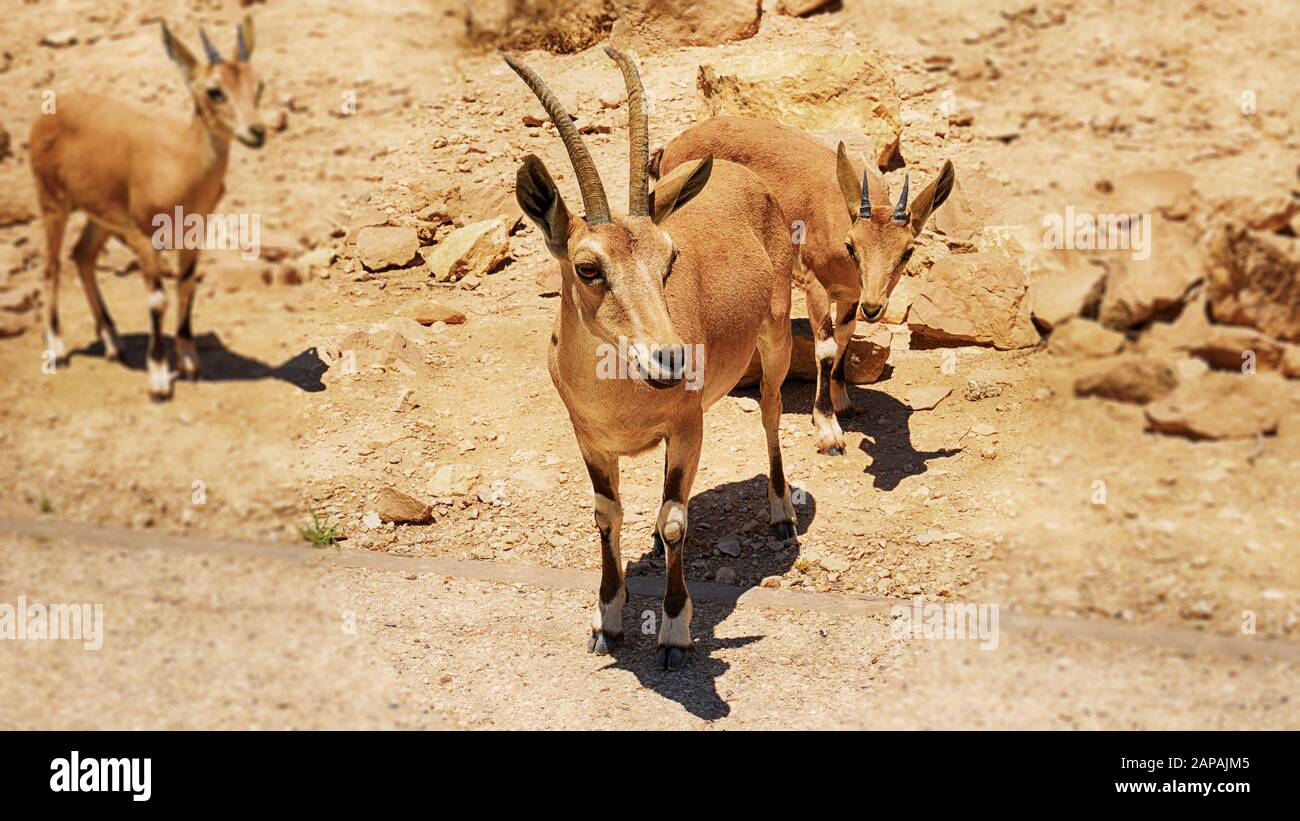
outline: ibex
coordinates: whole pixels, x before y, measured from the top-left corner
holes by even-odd
[[[162,38],[168,57],[178,66],[195,107],[187,127],[103,98],[76,94],[59,95],[54,112],[38,118],[30,134],[30,157],[46,239],[45,293],[47,354],[57,361],[65,357],[58,313],[60,254],[65,226],[71,210],[84,210],[89,218],[72,254],[107,358],[113,360],[121,356],[121,342],[94,278],[96,259],[110,235],[119,237],[137,255],[147,291],[151,325],[147,354],[148,392],[156,400],[169,398],[172,389],[161,326],[167,300],[161,280],[168,274],[155,240],[158,215],[211,214],[222,196],[232,136],[253,149],[263,145],[266,134],[256,109],[263,88],[249,62],[254,44],[252,21],[247,16],[237,29],[237,60],[225,61],[201,28],[200,33],[207,59],[203,64],[162,24]],[[199,247],[179,249],[178,320],[175,342],[179,373],[197,378],[199,367],[191,323]]]
[[[889,296],[912,255],[913,242],[932,213],[947,199],[954,181],[953,165],[946,161],[938,175],[909,204],[906,175],[899,200],[893,206],[883,178],[876,168],[849,158],[842,141],[836,153],[803,132],[770,122],[744,118],[716,117],[688,129],[656,153],[652,173],[666,174],[681,165],[707,155],[742,163],[761,178],[775,194],[787,218],[804,224],[803,242],[797,245],[796,265],[804,284],[810,322],[814,333],[818,378],[812,417],[819,431],[817,450],[830,455],[842,455],[846,444],[836,415],[848,412],[852,405],[844,384],[845,352],[858,318],[875,323],[883,316]],[[836,308],[832,322],[830,301]]]
[[[628,598],[620,550],[619,460],[666,443],[666,465],[654,543],[665,555],[667,579],[655,664],[670,670],[682,667],[693,644],[689,627],[693,609],[683,576],[688,504],[701,452],[704,411],[739,382],[757,346],[762,365],[761,416],[767,442],[769,521],[774,536],[785,540],[795,534],[791,491],[784,478],[778,430],[782,404],[780,388],[788,368],[791,343],[789,320],[792,249],[780,205],[756,175],[739,165],[704,157],[661,179],[651,193],[647,174],[648,124],[644,92],[636,66],[625,54],[606,48],[623,73],[629,108],[630,168],[629,215],[613,216],[595,165],[569,114],[535,72],[507,56],[506,61],[539,99],[557,129],[574,168],[586,214],[571,213],[541,159],[529,154],[517,174],[516,198],[524,213],[538,226],[562,273],[561,300],[548,354],[549,372],[569,415],[594,491],[594,516],[602,551],[602,579],[588,643],[589,651],[605,655],[622,637],[621,611]],[[633,378],[614,379],[602,363],[613,350],[630,351]],[[686,379],[691,357],[703,372],[699,381]]]

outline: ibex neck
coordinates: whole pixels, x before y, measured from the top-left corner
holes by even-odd
[[[207,174],[223,175],[228,161],[230,146],[230,135],[221,135],[214,131],[196,111],[189,124],[189,136],[192,143],[197,147],[199,155],[203,161],[202,170]]]

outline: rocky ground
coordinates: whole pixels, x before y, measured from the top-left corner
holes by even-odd
[[[1283,3],[1153,4],[1144,15],[1119,15],[1107,2],[858,4],[802,18],[707,2],[703,19],[648,19],[634,2],[527,24],[541,4],[522,4],[512,24],[480,11],[467,27],[461,4],[396,1],[379,10],[274,0],[252,6],[271,140],[261,152],[234,149],[223,210],[261,215],[262,258],[209,254],[195,313],[205,380],[179,384],[170,404],[145,401],[145,297],[128,251],[110,243],[98,278],[129,345],[125,366],[103,361],[71,264],[63,269],[64,334],[74,352],[68,368],[43,373],[38,311],[43,245],[27,168],[26,135],[47,90],[92,89],[182,117],[182,91],[157,39],[159,16],[192,41],[199,21],[225,43],[241,10],[236,2],[128,2],[86,14],[51,2],[22,3],[0,37],[0,243],[0,476],[9,477],[0,514],[297,544],[311,512],[339,526],[341,550],[588,570],[599,568],[588,483],[563,409],[544,370],[544,350],[557,304],[552,261],[513,203],[513,176],[524,153],[541,155],[572,203],[578,199],[558,137],[494,48],[509,48],[542,73],[576,115],[618,209],[625,200],[626,112],[619,73],[597,46],[607,37],[636,50],[652,101],[654,145],[708,114],[756,106],[883,162],[895,192],[904,173],[926,179],[951,158],[958,188],[933,221],[879,331],[858,341],[871,381],[851,389],[857,412],[842,421],[851,447],[837,460],[815,453],[809,382],[787,382],[782,426],[788,476],[803,488],[798,546],[766,539],[761,427],[747,388],[712,409],[692,511],[687,579],[848,595],[998,603],[1021,612],[1289,643],[1300,628],[1300,501],[1292,481],[1300,456],[1300,276],[1297,272],[1295,17]],[[403,585],[384,575],[336,571],[337,594],[406,626],[343,665],[379,664],[422,700],[414,718],[362,711],[337,723],[416,725],[429,716],[473,726],[576,726],[591,702],[559,704],[543,673],[586,675],[608,663],[579,656],[591,593],[539,592],[546,636],[511,630],[511,592],[464,580]],[[774,654],[804,660],[766,670],[753,726],[906,726],[927,689],[898,690],[899,677],[952,674],[968,651],[949,642],[886,646],[886,624],[833,624],[823,613],[762,618],[740,608],[720,622],[719,635],[769,635],[742,650],[708,649],[751,681]],[[1104,670],[1107,703],[1203,680],[1227,701],[1186,693],[1197,726],[1234,726],[1232,664],[1152,660],[1104,643],[1063,650],[1050,646],[995,653],[963,693],[998,681],[1087,682]],[[624,461],[625,554],[635,575],[663,574],[649,547],[662,470],[658,455]],[[682,704],[707,695],[698,669],[671,711],[625,712],[627,704],[661,705],[663,694],[634,655],[607,715],[609,725],[684,726],[720,713]],[[1125,250],[1044,247],[1044,215],[1137,214],[1116,229],[1130,244],[1151,228],[1150,258]],[[840,687],[875,692],[859,719],[814,710],[843,694],[829,689],[783,723],[778,684],[821,663]],[[466,673],[520,655],[510,674],[539,682],[537,709],[503,722],[492,706],[520,693]],[[86,545],[65,548],[87,571],[33,569],[89,595],[124,589]],[[1028,698],[1007,705],[996,726],[1055,726],[1062,704]],[[821,626],[851,643],[832,659],[776,651]],[[1171,726],[1105,708],[1076,726]],[[864,653],[899,657],[888,676],[848,663]],[[200,709],[175,724],[241,723]],[[122,664],[147,666],[157,654],[140,642]],[[8,563],[7,586],[29,582],[23,561]],[[458,681],[456,695],[429,695],[444,674]],[[467,604],[474,599],[502,607],[499,623]],[[956,708],[934,727],[976,724]],[[21,710],[4,724],[45,726]],[[734,709],[743,687],[716,690]]]

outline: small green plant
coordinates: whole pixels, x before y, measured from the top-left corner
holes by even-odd
[[[53,503],[43,491],[39,500],[39,509],[41,513],[46,514],[52,513],[54,509]]]
[[[338,542],[338,526],[336,522],[329,521],[313,509],[310,513],[311,522],[299,529],[300,534],[306,541],[318,547],[332,547]]]

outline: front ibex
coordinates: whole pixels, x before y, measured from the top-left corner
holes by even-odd
[[[540,158],[529,154],[517,174],[517,199],[524,213],[539,227],[562,272],[561,302],[548,353],[549,372],[569,414],[593,486],[595,517],[602,549],[602,580],[587,649],[604,655],[623,635],[621,616],[627,595],[620,550],[622,511],[618,490],[620,459],[666,443],[665,477],[655,536],[655,549],[665,551],[667,583],[655,663],[670,670],[681,667],[693,646],[689,626],[693,609],[684,579],[683,550],[687,533],[687,505],[701,452],[704,410],[732,389],[743,375],[757,345],[762,364],[761,411],[770,465],[768,487],[770,528],[781,540],[794,536],[794,510],[783,472],[778,429],[782,407],[780,389],[788,367],[791,342],[789,320],[792,249],[781,208],[756,175],[739,165],[707,158],[689,163],[648,191],[648,126],[643,88],[635,65],[626,55],[606,49],[622,70],[627,88],[631,150],[629,216],[613,216],[595,165],[569,114],[534,71],[507,57],[507,62],[540,100],[562,138],[575,171],[586,216],[572,215]],[[618,356],[620,366],[610,373],[609,357]]]

